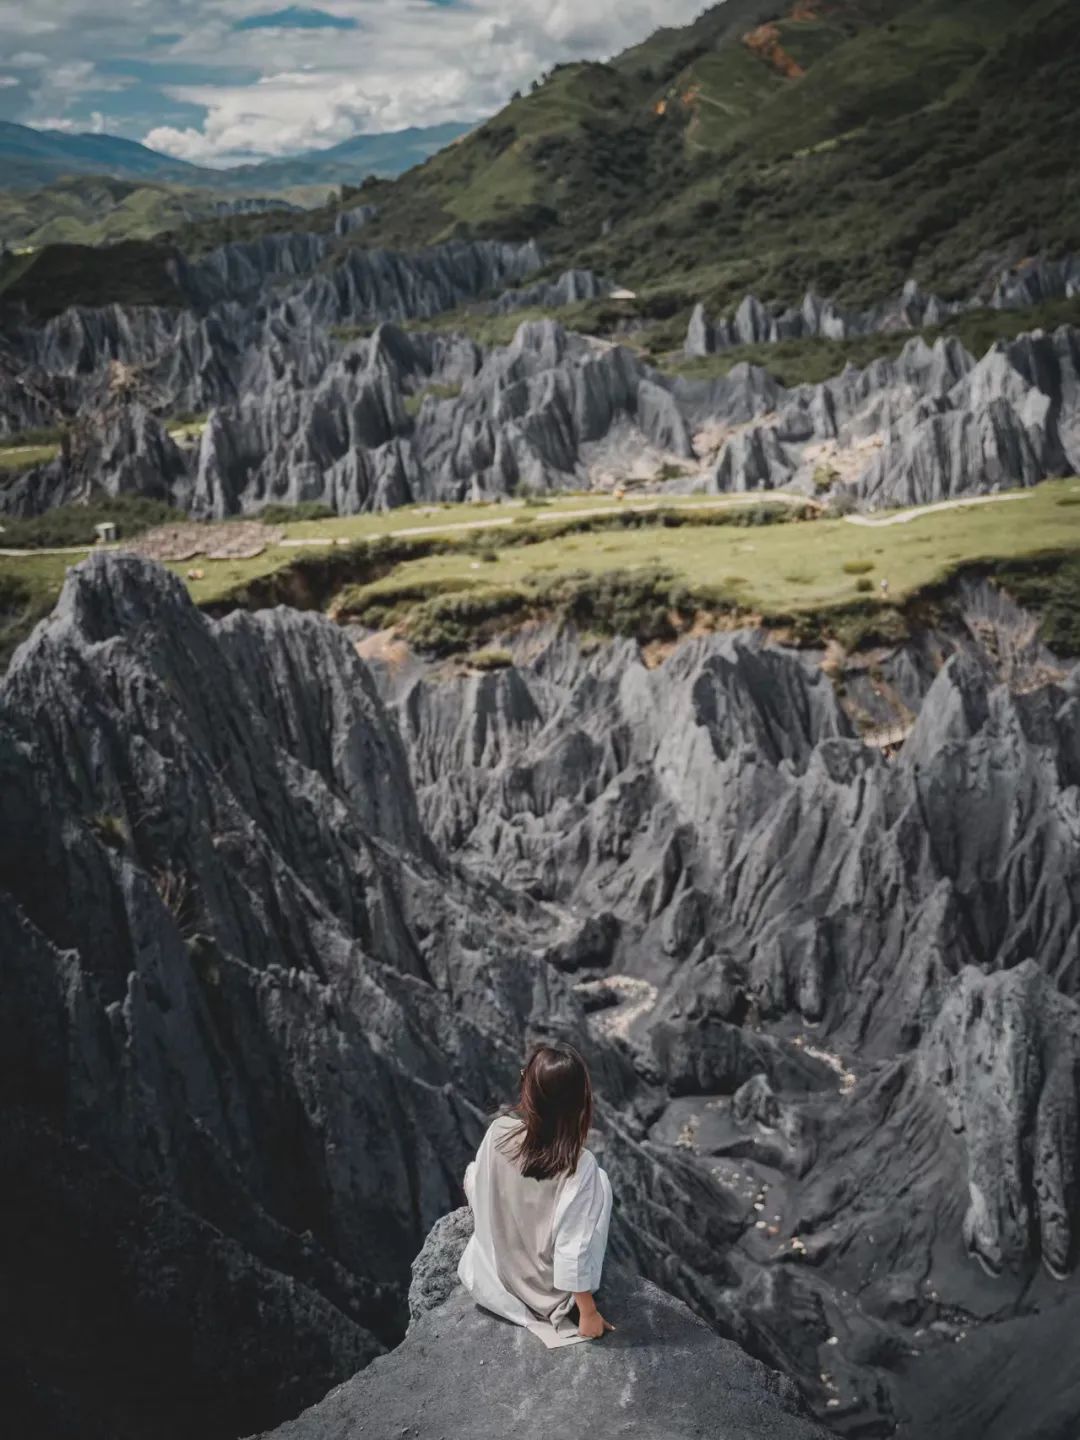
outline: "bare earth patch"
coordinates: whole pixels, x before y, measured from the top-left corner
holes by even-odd
[[[147,532],[125,547],[135,554],[159,561],[185,561],[201,555],[210,560],[239,560],[256,558],[267,549],[280,544],[284,534],[280,528],[265,525],[257,521],[238,521],[210,526],[194,522],[165,525]]]

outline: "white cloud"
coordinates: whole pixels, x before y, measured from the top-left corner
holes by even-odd
[[[238,21],[282,8],[285,0],[47,0],[55,35],[34,43],[49,59],[28,117],[85,114],[88,93],[122,84],[96,69],[105,59],[132,59],[160,66],[160,118],[153,118],[153,91],[141,111],[151,118],[131,132],[154,147],[190,160],[218,164],[255,155],[279,155],[331,145],[361,132],[385,131],[455,119],[474,120],[494,111],[555,62],[579,58],[604,58],[646,37],[658,24],[679,25],[698,15],[706,0],[469,0],[439,7],[428,0],[312,0],[320,10],[356,21],[355,30],[235,29]],[[254,83],[179,83],[203,70],[210,82],[220,67],[261,78]],[[0,0],[0,36],[30,10]],[[204,116],[184,123],[164,118],[182,105]],[[170,67],[183,64],[189,71],[170,76]],[[148,44],[153,36],[169,38],[166,44]]]
[[[28,7],[22,4],[9,3],[0,3],[0,34],[9,34],[31,36],[50,34],[59,30],[59,22],[55,20],[47,20],[38,15],[31,14]]]
[[[0,75],[0,89],[11,88],[16,87],[22,83],[20,79],[11,75]]]
[[[77,119],[61,116],[46,116],[37,121],[35,128],[43,130],[57,130],[68,134],[79,133],[103,134],[112,132],[113,124],[101,111],[93,111],[89,117]]]
[[[10,57],[6,63],[12,67],[29,69],[40,68],[49,63],[48,57],[43,53],[35,51],[19,51]]]

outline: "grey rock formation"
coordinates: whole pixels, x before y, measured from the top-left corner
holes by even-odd
[[[492,1109],[511,1094],[522,1052],[533,1037],[561,1034],[589,1052],[598,1090],[596,1137],[617,1201],[610,1242],[613,1273],[650,1277],[715,1329],[688,1332],[686,1313],[649,1291],[626,1291],[625,1313],[697,1337],[720,1371],[761,1375],[718,1334],[795,1379],[822,1416],[864,1434],[919,1410],[922,1389],[961,1334],[1032,1357],[1046,1308],[1077,1294],[1078,681],[1039,647],[1029,622],[982,590],[961,595],[955,623],[880,658],[881,672],[919,719],[898,759],[868,749],[815,662],[748,633],[692,640],[651,670],[628,641],[583,656],[572,634],[532,635],[516,666],[480,676],[425,670],[372,673],[326,619],[283,611],[211,622],[194,611],[180,584],[155,566],[96,556],[73,572],[56,614],[22,647],[0,692],[0,1138],[19,1184],[0,1189],[1,1278],[20,1327],[15,1380],[41,1432],[174,1439],[201,1428],[221,1440],[293,1415],[443,1298],[464,1216],[442,1222],[443,1256],[413,1261],[437,1218],[460,1204],[460,1178]],[[455,1333],[479,1342],[481,1318],[451,1295],[387,1358],[301,1423],[363,1424],[386,1375],[429,1383],[413,1360],[452,1313]],[[64,1336],[100,1337],[101,1365],[85,1365],[35,1297],[66,1296]],[[199,1346],[179,1345],[198,1286]],[[638,1378],[663,1398],[659,1359]],[[102,1271],[115,1303],[98,1318]]]
[[[0,491],[0,510],[26,515],[88,493],[128,491],[135,475],[197,516],[222,517],[276,502],[318,501],[346,514],[427,499],[491,498],[517,492],[637,482],[662,491],[792,489],[810,495],[845,489],[866,507],[920,503],[1036,482],[1080,464],[1077,340],[1071,330],[1024,336],[977,361],[954,340],[911,341],[899,357],[788,392],[761,369],[740,365],[718,382],[675,379],[649,368],[631,351],[568,334],[549,322],[524,328],[509,346],[485,352],[465,338],[377,333],[371,340],[346,338],[376,323],[420,320],[467,303],[496,315],[602,297],[611,286],[590,272],[569,271],[554,281],[520,284],[542,264],[536,246],[456,242],[411,255],[359,249],[348,240],[369,216],[363,208],[342,218],[345,234],[282,234],[225,246],[195,263],[177,261],[176,279],[191,308],[176,313],[148,307],[69,310],[42,327],[16,332],[0,356],[0,433],[90,415],[103,433],[96,469],[64,458]],[[908,285],[897,302],[855,315],[808,295],[800,308],[776,317],[750,295],[729,324],[714,326],[699,305],[692,316],[688,348],[692,354],[804,335],[845,336],[939,322],[955,311]],[[150,473],[159,442],[146,440],[136,466],[113,400],[118,372],[128,395],[154,415],[213,412],[197,453],[163,457],[161,474]],[[1023,271],[1028,290],[1068,292],[1073,269],[1066,263]]]
[[[196,261],[178,263],[174,272],[177,286],[194,306],[209,307],[223,300],[234,300],[257,296],[273,282],[298,279],[310,275],[335,252],[337,240],[361,230],[376,214],[374,207],[361,206],[338,213],[331,233],[296,232],[267,234],[250,241],[227,243]]]
[[[1080,257],[1070,256],[1054,261],[1038,258],[1002,274],[995,287],[991,300],[992,307],[1000,309],[1019,308],[1073,297],[1080,293]]]
[[[41,405],[28,399],[27,388],[50,395],[49,422],[98,406],[107,392],[109,366],[116,362],[137,373],[147,397],[160,414],[199,410],[261,388],[269,373],[280,376],[291,368],[305,385],[319,375],[333,346],[328,327],[430,317],[468,301],[495,295],[523,281],[541,262],[535,246],[457,242],[411,255],[347,248],[335,251],[328,236],[301,234],[226,245],[195,264],[178,263],[177,279],[193,308],[177,312],[156,307],[74,307],[41,326],[16,329],[7,342],[6,364],[0,365],[0,434],[25,428],[39,415]]]
[[[825,1432],[804,1415],[794,1387],[704,1326],[687,1307],[647,1282],[614,1271],[605,1281],[602,1299],[606,1312],[618,1318],[616,1330],[597,1343],[550,1352],[532,1335],[478,1309],[458,1286],[436,1305],[423,1304],[404,1343],[294,1421],[272,1432],[273,1440],[343,1440],[361,1433],[375,1440],[398,1440],[403,1435],[437,1435],[449,1440],[503,1440],[509,1429],[528,1440],[579,1432],[583,1428],[651,1440],[684,1440],[705,1435],[737,1435],[748,1440],[824,1440]],[[458,1250],[443,1230],[425,1246],[426,1267],[447,1271]]]
[[[288,298],[289,308],[324,326],[362,321],[428,318],[472,300],[517,285],[541,264],[535,244],[511,245],[494,242],[453,242],[409,255],[377,250],[348,249],[330,271],[314,274]]]
[[[139,368],[129,416],[111,392],[116,373],[131,375],[127,362],[116,357],[111,373],[86,379],[99,397],[83,430],[99,439],[66,452],[58,462],[4,488],[0,509],[23,515],[97,491],[162,494],[198,516],[223,517],[278,502],[320,501],[345,514],[425,500],[458,500],[618,483],[630,476],[665,491],[790,489],[810,495],[847,489],[866,507],[915,504],[1025,485],[1080,468],[1080,340],[1070,327],[997,345],[977,363],[956,340],[910,341],[896,360],[880,360],[817,385],[786,390],[761,368],[741,364],[717,381],[669,379],[623,347],[570,334],[551,321],[524,324],[510,345],[487,352],[465,337],[408,333],[386,325],[342,348],[321,325],[298,329],[277,316],[265,320],[260,339],[229,357],[210,333],[224,318],[182,319],[192,345],[171,348],[147,311],[135,336],[123,314],[69,312],[51,333],[51,344],[73,356],[82,343],[126,355],[138,344],[162,353]],[[167,392],[220,397],[198,442],[181,454],[149,416],[154,396]]]
[[[963,1225],[966,1247],[994,1274],[1023,1262],[1037,1232],[1044,1262],[1053,1275],[1065,1277],[1076,1258],[1080,1179],[1080,1101],[1076,1090],[1080,1066],[1080,1006],[1062,995],[1033,960],[1012,971],[989,976],[966,970],[949,992],[920,1060],[925,1074],[942,1092],[951,1129],[967,1138],[969,1204]]]
[[[182,1312],[139,1280],[170,1265],[189,1271],[207,1224],[226,1238],[235,1285],[204,1290],[199,1327],[205,1348],[170,1368],[161,1414],[193,1384],[214,1413],[213,1434],[236,1434],[238,1404],[272,1418],[378,1347],[372,1332],[391,1339],[404,1316],[404,1278],[429,1224],[457,1200],[460,1175],[482,1125],[482,1110],[509,1081],[524,1039],[506,1028],[517,1008],[491,988],[492,1016],[457,1020],[441,989],[461,964],[520,972],[519,906],[448,876],[421,829],[398,740],[345,638],[324,622],[287,615],[206,624],[173,578],[139,562],[97,558],[71,576],[57,615],[23,650],[10,669],[0,704],[2,961],[9,1045],[4,1088],[4,1124],[43,1127],[54,1172],[70,1176],[69,1233],[97,1233],[91,1192],[81,1208],[78,1166],[107,1169],[136,1211],[160,1205],[163,1226],[150,1226],[109,1286],[116,1306],[113,1339],[131,1364],[152,1370]],[[6,1195],[3,1226],[16,1258],[4,1284],[11,1294],[31,1294],[41,1278],[19,1270],[19,1245],[30,1216],[51,1204],[49,1172],[30,1169],[18,1196]],[[260,1353],[261,1391],[224,1389],[220,1357],[225,1342]],[[102,1413],[93,1367],[52,1377],[57,1397],[90,1418]],[[574,1023],[567,989],[553,972],[536,993],[543,1024]],[[71,1320],[90,1331],[93,1294],[74,1294]],[[324,1357],[302,1375],[292,1357],[319,1343]],[[270,1291],[294,1296],[294,1334]],[[277,1307],[277,1338],[258,1321],[263,1306]],[[167,1217],[191,1214],[188,1240]],[[406,1144],[387,1143],[386,1115]],[[33,1335],[24,1362],[34,1370]]]
[[[431,1223],[458,1200],[461,1176],[493,1105],[509,1094],[528,1035],[565,1034],[592,1051],[599,1081],[617,1097],[641,1088],[618,1049],[589,1041],[582,1007],[545,952],[577,938],[581,922],[446,864],[421,822],[399,738],[345,636],[325,620],[282,612],[210,623],[196,613],[176,579],[142,562],[99,555],[72,572],[57,612],[16,656],[0,697],[0,914],[6,1041],[2,1115],[7,1153],[29,1156],[20,1185],[4,1194],[5,1292],[28,1306],[42,1272],[28,1227],[63,1181],[68,1207],[55,1225],[69,1235],[99,1236],[97,1212],[82,1209],[82,1173],[114,1176],[116,1215],[156,1210],[161,1223],[125,1227],[126,1252],[110,1283],[116,1306],[108,1341],[141,1376],[157,1375],[157,1434],[184,1434],[184,1395],[199,1393],[214,1416],[207,1433],[231,1435],[237,1411],[279,1418],[402,1332],[407,1269]],[[677,1157],[660,1171],[638,1125],[611,1110],[605,1122],[606,1163],[620,1186],[619,1252],[693,1296],[738,1228],[729,1205]],[[130,1429],[133,1412],[108,1389],[113,1372],[66,1364],[41,1386],[42,1333],[27,1333],[21,1361],[42,1425],[76,1412],[107,1429],[111,1406]],[[207,1226],[224,1236],[221,1267],[201,1293],[200,1350],[163,1362],[182,1312],[141,1276],[192,1271]],[[250,1382],[227,1391],[223,1346],[251,1353]],[[71,1327],[90,1327],[93,1285],[69,1295]],[[70,1238],[63,1253],[75,1274],[94,1273],[90,1254]],[[38,1134],[47,1166],[18,1137]]]
[[[878,360],[861,372],[852,368],[824,384],[776,392],[772,407],[751,425],[722,442],[708,488],[720,491],[782,488],[811,493],[825,476],[825,488],[848,489],[868,508],[937,502],[955,496],[1031,485],[1051,476],[1069,473],[1080,465],[1080,392],[1077,385],[1078,334],[1072,327],[1063,327],[1051,336],[1038,332],[995,346],[977,363],[956,340],[940,339],[930,348],[919,338],[909,341],[896,361]]]
[[[897,298],[860,311],[841,306],[838,302],[807,293],[800,305],[782,311],[769,309],[753,294],[746,295],[732,316],[713,322],[700,302],[692,312],[684,348],[688,357],[702,357],[740,346],[774,344],[786,340],[812,338],[843,340],[876,333],[939,327],[952,318],[986,303],[996,309],[1024,308],[1080,294],[1080,258],[1068,257],[1055,261],[1038,259],[1002,273],[994,284],[987,302],[977,296],[966,300],[946,300],[923,291],[916,280],[909,280]]]
[[[412,1278],[409,1291],[409,1321],[414,1324],[420,1317],[441,1306],[459,1286],[457,1267],[474,1229],[472,1213],[467,1205],[439,1219],[426,1238],[423,1248],[412,1264]]]
[[[465,339],[406,334],[386,325],[327,367],[318,383],[304,388],[290,375],[214,413],[202,437],[188,508],[198,515],[223,516],[277,501],[321,500],[343,513],[386,508],[420,499],[459,500],[580,485],[606,466],[613,474],[623,454],[658,468],[664,456],[693,459],[691,432],[676,397],[639,361],[623,349],[570,335],[549,321],[524,324],[510,346],[487,355]],[[405,407],[409,396],[421,401],[414,418]]]
[[[911,1345],[908,1325],[940,1340],[952,1331],[925,1329],[953,1307],[972,1330],[1025,1304],[1034,1264],[1071,1279],[1077,1256],[1075,998],[1075,783],[1078,739],[1075,683],[1014,696],[997,684],[987,657],[1008,652],[978,621],[988,645],[937,636],[930,649],[960,647],[945,669],[907,692],[921,717],[898,762],[884,761],[850,737],[830,690],[792,658],[741,639],[690,644],[652,673],[621,643],[584,665],[560,643],[505,673],[476,680],[406,681],[398,703],[424,815],[436,839],[523,890],[579,914],[607,915],[609,939],[573,967],[595,1031],[628,1045],[640,1074],[662,1079],[674,1099],[649,1131],[654,1142],[677,1146],[737,1190],[748,1175],[761,1220],[782,1238],[761,1240],[753,1217],[745,1251],[769,1257],[810,1333],[839,1335],[838,1351],[821,1353],[848,1414],[879,1408],[859,1367]],[[703,1311],[791,1370],[790,1330],[781,1351],[768,1293],[752,1280],[724,1305],[698,1298]],[[773,1033],[796,1015],[811,1056],[833,1065],[834,1100]],[[899,1415],[920,1371],[914,1362],[885,1408]],[[878,1262],[885,1253],[898,1279],[888,1288]],[[839,1295],[864,1294],[857,1315]],[[1018,620],[1001,611],[1002,636]],[[823,1368],[811,1346],[806,1371]],[[999,1276],[986,1282],[975,1258]]]
[[[584,301],[599,299],[611,293],[614,285],[587,270],[574,269],[563,273],[556,281],[538,283],[521,289],[505,291],[490,307],[493,314],[508,314],[515,310],[533,307],[556,308]]]
[[[4,490],[0,513],[34,516],[57,504],[83,503],[99,495],[137,495],[181,506],[188,504],[190,492],[190,463],[159,420],[139,402],[112,404],[86,417],[66,434],[58,457],[15,478]]]
[[[746,295],[732,317],[712,322],[702,304],[698,304],[691,315],[684,351],[690,357],[702,357],[740,346],[774,344],[785,340],[815,338],[844,340],[870,334],[912,330],[941,325],[947,320],[977,305],[978,301],[950,302],[925,294],[914,280],[908,282],[898,298],[859,312],[808,292],[799,306],[782,311],[769,310],[755,295]],[[1032,303],[1017,299],[1014,304]]]

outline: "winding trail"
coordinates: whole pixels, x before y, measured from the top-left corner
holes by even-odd
[[[925,515],[973,506],[1030,499],[1033,494],[1033,490],[1020,490],[998,494],[961,498],[920,506],[878,518],[861,515],[849,515],[844,517],[848,523],[867,528],[881,528],[910,522]]]
[[[663,498],[646,503],[629,502],[616,506],[595,506],[570,510],[541,510],[531,516],[537,524],[583,519],[620,513],[627,511],[639,514],[676,510],[708,513],[750,504],[777,502],[794,506],[818,505],[804,497],[780,491],[766,492],[757,491],[730,495],[715,501],[677,504]],[[389,537],[415,537],[507,527],[517,525],[522,511],[518,510],[515,514],[477,521],[459,522],[447,525],[427,525],[402,528],[384,533]],[[280,542],[280,548],[347,543],[366,537],[318,537],[287,539]]]

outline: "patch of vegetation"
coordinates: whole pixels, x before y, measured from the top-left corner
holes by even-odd
[[[150,241],[130,241],[98,248],[74,244],[49,245],[41,250],[0,263],[0,310],[24,311],[37,319],[49,319],[72,306],[100,307],[116,302],[137,305],[184,306],[184,298],[173,277],[178,255],[171,247]]]
[[[455,383],[443,383],[433,382],[413,394],[406,396],[404,404],[406,412],[410,417],[414,418],[418,416],[426,398],[430,397],[435,400],[455,399],[461,394],[462,385]]]
[[[689,379],[712,379],[725,377],[738,364],[753,364],[765,369],[782,385],[791,388],[804,384],[817,384],[838,374],[848,365],[864,368],[879,358],[896,358],[911,337],[910,333],[900,332],[864,336],[842,341],[814,337],[763,344],[733,347],[711,356],[687,359],[678,354],[658,357],[661,368]],[[685,323],[677,340],[681,348],[686,328]],[[821,467],[823,478],[829,467]],[[651,333],[646,341],[653,346]]]
[[[330,327],[330,333],[333,338],[343,343],[350,343],[371,337],[377,327],[375,321],[365,324],[356,323],[347,325],[336,325]]]
[[[107,813],[99,813],[91,817],[89,823],[90,827],[105,846],[110,849],[122,853],[128,848],[130,841],[126,824],[122,817]]]
[[[321,502],[311,501],[303,501],[293,505],[278,504],[274,503],[266,505],[252,517],[268,525],[280,525],[327,520],[335,518],[336,514],[333,508]]]
[[[170,417],[166,422],[166,427],[170,435],[175,439],[181,439],[199,434],[205,426],[209,417],[209,412],[181,411]]]
[[[14,447],[0,447],[0,475],[10,475],[22,473],[51,460],[58,454],[59,445],[49,443],[41,445],[29,445]]]
[[[511,667],[513,663],[513,657],[511,652],[504,648],[488,648],[471,653],[467,658],[467,663],[470,668],[484,672],[492,672]]]
[[[501,623],[524,617],[529,608],[530,595],[524,590],[510,587],[493,587],[472,593],[437,594],[421,602],[411,614],[408,623],[408,636],[418,650],[437,656],[448,655],[470,650],[477,641],[482,641]],[[372,623],[360,615],[361,623]]]
[[[436,653],[464,655],[499,644],[499,637],[531,617],[572,619],[582,633],[669,639],[695,626],[762,622],[795,644],[820,646],[832,637],[849,647],[896,643],[911,625],[929,623],[927,608],[962,574],[993,576],[1043,618],[1046,641],[1065,654],[1080,643],[1076,631],[1080,507],[1061,508],[1059,500],[1077,493],[1079,481],[1053,481],[1000,502],[925,514],[906,524],[873,532],[828,518],[798,521],[799,509],[766,502],[749,506],[693,499],[646,510],[592,496],[600,514],[541,510],[527,527],[504,522],[497,532],[469,528],[477,519],[512,520],[514,506],[440,506],[443,532],[410,536],[407,529],[429,519],[432,506],[313,522],[308,533],[334,543],[302,553],[272,548],[249,560],[205,562],[203,577],[187,580],[193,597],[213,613],[286,604],[378,626],[395,624]],[[71,559],[64,555],[30,553],[0,562],[4,585],[0,614],[7,650],[54,601]],[[872,555],[873,569],[889,580],[888,599],[864,591],[852,596],[852,580],[866,579]],[[178,562],[172,568],[186,579],[188,565]]]
[[[79,174],[65,176],[38,188],[9,189],[0,193],[0,229],[9,245],[18,248],[62,244],[99,246],[125,240],[147,240],[163,232],[214,216],[221,207],[222,195],[213,191],[144,179],[126,180],[106,175]],[[291,214],[293,226],[297,215],[284,207],[275,217],[280,225],[284,214]]]
[[[0,542],[3,547],[30,550],[94,545],[96,539],[95,526],[107,522],[116,525],[118,538],[129,539],[157,525],[179,521],[186,518],[166,503],[138,496],[119,496],[95,500],[87,504],[62,506],[35,517],[4,519]]]
[[[56,447],[60,445],[63,433],[61,426],[27,429],[0,436],[0,451],[30,447]]]
[[[0,570],[0,673],[6,668],[14,651],[35,625],[49,613],[55,601],[56,591],[50,586],[36,582],[34,577],[17,575]]]
[[[496,587],[429,599],[410,614],[406,627],[409,640],[418,650],[438,657],[458,653],[508,627],[534,617],[564,622],[597,636],[617,635],[635,638],[644,643],[654,639],[669,640],[681,633],[702,610],[734,609],[734,601],[715,589],[706,594],[692,592],[675,572],[657,566],[647,570],[612,570],[599,575],[584,570],[540,577],[513,587]]]
[[[1050,556],[998,565],[994,570],[994,577],[1021,605],[1041,615],[1040,637],[1049,648],[1064,658],[1080,658],[1080,554],[1065,556]]]

